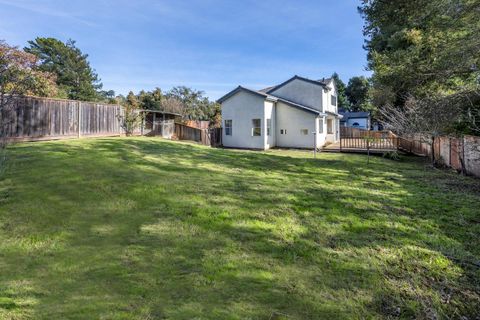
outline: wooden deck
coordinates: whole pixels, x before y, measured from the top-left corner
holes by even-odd
[[[398,143],[396,138],[379,138],[368,140],[364,138],[341,138],[339,142],[333,143],[323,147],[322,151],[331,152],[339,152],[362,153],[382,153],[394,151],[398,151]]]

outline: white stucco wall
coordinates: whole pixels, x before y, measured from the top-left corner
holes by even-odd
[[[314,140],[313,132],[315,131],[316,123],[316,116],[313,114],[287,105],[281,102],[277,102],[276,107],[276,147],[303,148],[313,148]],[[301,132],[302,129],[308,129],[308,134],[304,136]],[[286,134],[280,134],[281,129],[286,130]]]
[[[332,112],[337,113],[338,109],[338,98],[337,91],[335,86],[332,81],[329,85],[329,86],[331,89],[324,92],[324,103],[325,109],[324,107],[324,112],[328,111]],[[332,95],[337,97],[337,104],[335,107],[332,103]]]
[[[236,94],[222,103],[222,126],[225,127],[225,120],[232,120],[232,135],[226,135],[224,129],[222,134],[223,144],[226,147],[242,148],[265,149],[265,136],[266,132],[265,109],[265,99],[254,94],[243,91],[241,91]],[[261,136],[252,136],[252,119],[261,119],[262,128],[261,129]]]
[[[323,87],[309,82],[298,79],[296,79],[281,87],[270,94],[307,106],[321,111],[322,110]]]

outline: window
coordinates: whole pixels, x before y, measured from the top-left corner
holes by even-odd
[[[271,119],[267,119],[266,122],[267,120],[267,136],[270,136],[271,134]]]
[[[320,119],[319,120],[319,133],[322,134],[324,130],[324,122],[322,118]]]
[[[281,133],[282,135],[287,133],[287,130],[285,129],[281,129],[280,131],[280,135]]]
[[[327,134],[333,134],[333,119],[327,119]]]
[[[261,119],[252,119],[252,136],[261,136]]]
[[[308,135],[308,129],[302,129],[300,130],[302,135]]]
[[[331,97],[331,104],[334,106],[338,105],[337,104],[337,97],[333,95]]]
[[[231,136],[232,134],[232,120],[225,120],[225,135]]]

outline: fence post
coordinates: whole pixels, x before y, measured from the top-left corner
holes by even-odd
[[[81,101],[77,102],[77,125],[78,127],[77,138],[80,138],[81,136],[81,119],[82,115],[81,110]]]
[[[451,146],[451,137],[449,137],[449,162],[448,166],[451,167],[452,150],[450,149],[452,149]]]

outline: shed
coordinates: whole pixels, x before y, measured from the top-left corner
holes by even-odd
[[[159,110],[150,110],[144,109],[139,111],[143,114],[142,120],[141,131],[141,135],[152,136],[160,136],[164,138],[171,139],[174,132],[175,126],[175,119],[182,117],[179,113],[168,112]]]

